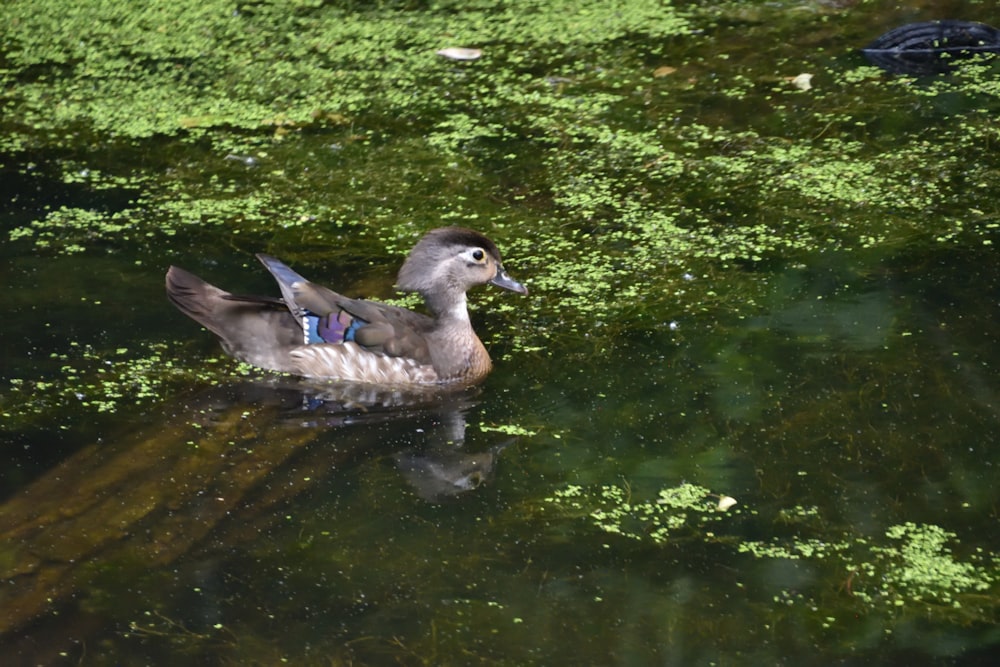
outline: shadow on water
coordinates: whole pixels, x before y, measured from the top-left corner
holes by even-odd
[[[0,539],[4,545],[2,578],[6,581],[0,604],[0,653],[42,664],[73,648],[64,642],[66,627],[73,627],[77,646],[102,624],[92,613],[88,590],[100,588],[111,572],[171,569],[180,561],[201,563],[221,561],[267,535],[282,518],[282,509],[298,497],[314,492],[354,462],[373,457],[391,457],[418,497],[434,503],[476,489],[488,479],[506,442],[478,452],[465,447],[466,413],[477,405],[476,391],[398,391],[360,386],[319,386],[297,381],[257,379],[218,387],[164,406],[162,423],[111,442],[84,447],[0,506]]]

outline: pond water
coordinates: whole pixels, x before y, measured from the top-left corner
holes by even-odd
[[[177,0],[135,14],[92,2],[67,12],[56,2],[13,2],[0,33],[2,212],[0,422],[0,654],[3,664],[832,664],[990,664],[1000,641],[996,463],[1000,424],[1000,290],[996,65],[975,63],[951,76],[913,80],[877,72],[853,50],[900,23],[946,17],[988,21],[992,3],[715,3],[261,2],[238,6]],[[532,290],[527,298],[488,287],[470,292],[473,321],[495,361],[490,378],[473,390],[416,395],[311,382],[248,369],[223,358],[212,336],[172,309],[163,292],[163,272],[175,263],[237,293],[278,294],[253,252],[273,253],[313,280],[350,294],[390,299],[396,269],[421,232],[446,223],[474,226],[498,242],[508,271]],[[433,52],[452,45],[483,47],[481,61],[449,62]],[[791,80],[812,72],[807,91]]]

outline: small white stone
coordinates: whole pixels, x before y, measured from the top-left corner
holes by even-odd
[[[806,91],[811,89],[811,79],[813,78],[813,74],[803,73],[788,79],[792,85],[799,89],[799,90]]]
[[[459,47],[448,47],[436,51],[437,55],[453,60],[468,61],[479,59],[482,55],[482,51],[479,49]]]

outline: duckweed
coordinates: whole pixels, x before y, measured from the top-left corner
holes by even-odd
[[[603,532],[639,541],[650,540],[658,544],[665,544],[679,530],[696,526],[703,527],[707,522],[717,520],[722,513],[712,501],[712,494],[705,488],[691,484],[682,484],[677,487],[661,490],[657,498],[646,501],[632,500],[628,488],[615,485],[604,485],[591,492],[580,486],[570,485],[554,493],[544,501],[571,514],[585,516],[592,525]]]
[[[803,526],[802,534],[763,542],[743,539],[731,527],[740,520],[740,510],[728,514],[717,509],[711,499],[719,497],[702,487],[687,483],[661,490],[656,500],[642,501],[632,498],[627,486],[601,486],[593,490],[577,485],[567,485],[544,500],[568,517],[584,518],[595,530],[637,542],[647,542],[664,546],[682,536],[684,542],[702,542],[708,545],[733,545],[735,552],[760,560],[808,561],[844,571],[853,581],[850,594],[871,610],[917,604],[962,608],[963,600],[974,599],[976,608],[995,606],[995,598],[980,595],[994,590],[1000,578],[1000,562],[993,556],[978,552],[970,554],[965,561],[955,560],[950,545],[957,535],[938,526],[907,523],[889,527],[883,540],[848,534],[839,539],[807,537]],[[780,514],[811,520],[819,515],[815,508],[789,508]],[[806,597],[788,591],[779,596],[781,605],[809,601]]]

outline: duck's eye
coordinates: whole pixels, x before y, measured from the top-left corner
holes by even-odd
[[[477,249],[473,251],[472,256],[477,262],[483,260],[485,255],[483,250]]]

